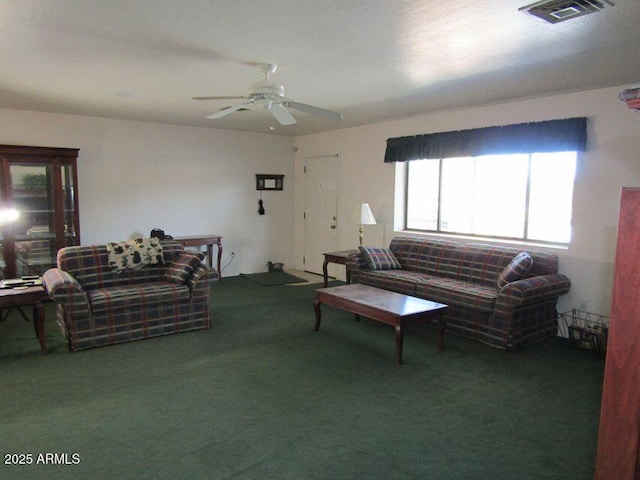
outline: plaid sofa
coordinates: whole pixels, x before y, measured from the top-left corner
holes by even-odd
[[[67,247],[60,250],[57,256],[57,268],[50,269],[43,274],[43,283],[51,299],[57,303],[57,320],[67,338],[69,351],[74,351],[180,332],[210,328],[209,296],[211,284],[219,278],[217,272],[201,262],[201,254],[186,252],[178,242],[162,241],[163,262],[146,265],[141,270],[127,270],[118,274],[108,264],[107,245],[79,246]]]
[[[556,335],[558,325],[556,305],[558,297],[568,292],[570,288],[570,280],[559,272],[557,255],[541,250],[525,250],[533,260],[530,270],[519,280],[510,282],[499,289],[497,280],[500,274],[522,250],[515,248],[482,244],[464,244],[448,240],[430,239],[403,236],[394,238],[388,247],[400,264],[400,269],[370,269],[361,253],[349,256],[346,260],[346,268],[350,271],[351,281],[447,304],[447,332],[473,339],[497,348],[511,350],[531,342]]]

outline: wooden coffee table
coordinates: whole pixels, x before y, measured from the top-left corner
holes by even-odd
[[[360,284],[353,284],[327,288],[318,289],[314,303],[315,319],[315,331],[319,330],[321,319],[321,304],[326,304],[356,314],[356,321],[360,315],[395,327],[396,346],[395,358],[398,365],[402,364],[402,357],[404,330],[404,326],[435,320],[439,321],[438,334],[438,347],[440,351],[444,351],[444,334],[446,326],[446,321],[444,315],[448,306],[444,304]]]
[[[44,329],[45,319],[45,311],[43,303],[49,298],[47,293],[42,285],[31,286],[18,288],[7,288],[0,289],[0,310],[10,308],[20,308],[24,306],[33,306],[33,321],[36,336],[40,344],[42,354],[47,354],[46,338]]]

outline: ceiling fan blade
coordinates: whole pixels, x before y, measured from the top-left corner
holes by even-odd
[[[292,100],[288,100],[284,102],[284,106],[315,115],[321,116],[337,121],[342,121],[342,114],[328,110],[313,106],[301,103]]]
[[[242,96],[209,96],[207,97],[192,97],[192,99],[197,100],[221,100],[240,99],[246,99],[250,97]]]
[[[254,102],[244,102],[244,103],[234,106],[227,107],[222,109],[215,113],[206,117],[208,119],[217,119],[222,118],[232,113],[242,109],[246,109],[248,105],[252,104]]]
[[[282,104],[278,103],[272,103],[268,108],[270,112],[277,121],[282,125],[292,125],[297,123],[296,119],[294,118]]]

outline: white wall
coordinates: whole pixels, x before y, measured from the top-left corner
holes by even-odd
[[[621,186],[640,186],[640,114],[628,110],[616,97],[625,86],[426,115],[295,138],[297,153],[293,153],[294,140],[288,137],[88,117],[7,110],[0,110],[0,143],[5,144],[80,148],[78,168],[82,244],[100,243],[147,235],[151,228],[159,227],[174,235],[219,234],[224,237],[223,265],[228,261],[230,252],[236,252],[236,259],[223,271],[227,275],[265,270],[267,260],[285,262],[285,269],[303,268],[304,157],[339,154],[339,188],[338,249],[357,246],[357,226],[349,223],[350,214],[357,202],[368,201],[379,220],[387,218],[384,224],[365,227],[365,239],[368,244],[386,245],[394,235],[390,213],[394,204],[395,166],[382,164],[387,138],[391,137],[580,116],[588,117],[589,150],[579,158],[574,197],[573,239],[567,250],[558,250],[561,271],[573,280],[572,291],[560,300],[560,311],[585,304],[587,311],[608,314],[615,245],[619,193]],[[255,189],[255,173],[285,174],[284,192],[263,192],[266,216],[257,215],[259,193]]]
[[[302,212],[304,204],[304,159],[311,156],[338,154],[340,165],[338,220],[338,249],[348,249],[357,245],[357,226],[349,223],[350,212],[358,202],[369,201],[375,216],[387,219],[387,224],[365,227],[366,244],[387,245],[394,234],[389,212],[394,204],[395,165],[383,164],[387,138],[419,134],[574,117],[588,117],[588,151],[579,157],[574,193],[572,240],[568,249],[553,250],[560,256],[560,270],[572,280],[572,291],[560,299],[559,312],[582,307],[591,312],[608,315],[610,308],[610,296],[615,248],[619,193],[622,186],[640,186],[640,113],[629,111],[616,95],[626,86],[617,87],[432,114],[296,138],[295,174],[296,178],[295,255],[297,264],[301,269],[304,243]]]
[[[216,234],[223,236],[223,266],[230,260],[230,252],[236,252],[235,259],[224,271],[224,275],[265,271],[268,260],[285,262],[285,269],[293,267],[293,140],[289,137],[89,117],[8,110],[0,110],[0,144],[79,148],[78,171],[81,240],[83,245],[104,243],[149,235],[151,228],[158,227],[175,236],[183,235]],[[256,191],[256,173],[285,174],[284,191],[263,192],[266,215],[257,215],[260,192]]]

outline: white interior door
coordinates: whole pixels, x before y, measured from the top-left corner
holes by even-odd
[[[337,251],[337,207],[338,185],[338,155],[305,158],[305,237],[304,258],[305,271],[322,274],[322,267],[324,259],[323,253]],[[335,276],[335,272],[330,271],[328,275]],[[335,266],[329,264],[330,268]]]

